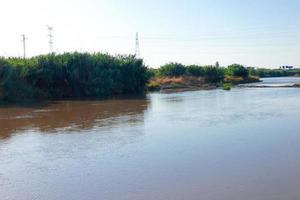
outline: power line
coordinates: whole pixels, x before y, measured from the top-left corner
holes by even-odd
[[[47,25],[48,33],[49,41],[48,39],[49,49],[49,53],[52,53],[53,51],[53,27]]]
[[[137,32],[136,34],[136,39],[135,50],[135,54],[136,58],[140,58],[140,51],[139,40],[139,36]]]

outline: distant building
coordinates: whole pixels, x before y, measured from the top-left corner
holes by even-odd
[[[293,69],[295,67],[291,66],[280,66],[280,69],[287,70]]]

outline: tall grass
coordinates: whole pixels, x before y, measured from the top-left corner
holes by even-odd
[[[145,91],[145,86],[148,79],[148,72],[141,59],[137,59],[133,56],[113,56],[106,54],[96,53],[92,54],[88,53],[75,53],[53,54],[39,56],[28,59],[10,58],[0,58],[0,100],[9,101],[14,101],[26,99],[84,98],[89,97],[104,98],[116,95],[141,94]]]

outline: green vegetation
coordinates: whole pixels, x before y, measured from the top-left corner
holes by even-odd
[[[177,63],[171,63],[164,65],[158,69],[156,73],[156,77],[174,77],[187,76],[200,77],[204,77],[209,82],[218,82],[222,80],[223,80],[224,76],[225,69],[220,67],[212,66],[197,66],[199,65],[184,66],[183,64]]]
[[[203,66],[195,65],[185,66],[179,63],[170,63],[163,66],[157,69],[151,69],[149,72],[150,82],[148,85],[151,91],[155,90],[159,90],[165,88],[171,88],[175,85],[177,89],[178,86],[192,89],[199,88],[205,89],[206,88],[213,88],[213,86],[221,86],[228,91],[234,85],[246,83],[259,82],[260,78],[267,77],[297,76],[300,76],[300,69],[282,70],[284,69],[269,69],[261,68],[245,67],[239,64],[233,64],[226,67],[220,67],[218,62],[213,66]]]
[[[216,87],[221,86],[228,90],[234,85],[242,83],[256,82],[259,81],[259,77],[251,76],[247,68],[241,65],[237,64],[230,65],[226,68],[220,67],[218,61],[215,66],[203,66],[195,65],[185,66],[179,63],[170,63],[165,65],[158,69],[151,69],[151,80],[147,87],[151,90],[158,90],[166,88],[168,89],[175,88],[173,89],[180,88],[192,89],[193,90],[197,88],[206,89],[211,89]]]
[[[249,71],[243,66],[239,64],[231,64],[233,65],[229,65],[226,70],[226,75],[229,76],[247,77],[249,76]]]
[[[147,84],[148,91],[152,92],[153,91],[159,91],[161,88],[161,84],[160,84],[157,82],[151,81],[151,82]]]
[[[300,69],[282,70],[284,69],[272,69],[262,68],[246,67],[242,65],[238,64],[234,64],[230,65],[226,68],[220,67],[218,62],[213,66],[203,66],[195,65],[185,66],[179,63],[171,63],[164,65],[158,69],[150,69],[152,77],[175,77],[184,76],[205,77],[212,81],[217,82],[221,80],[225,77],[241,77],[245,78],[250,77],[272,77],[295,76],[300,76]]]
[[[53,54],[34,57],[29,59],[9,58],[0,58],[0,100],[5,101],[17,101],[27,99],[52,99],[75,98],[104,98],[119,95],[139,94],[143,93],[150,74],[148,72],[141,59],[137,59],[133,56],[118,56],[114,57],[106,54],[97,53],[93,54],[85,53],[66,53],[58,55]]]
[[[185,65],[178,63],[169,63],[157,69],[149,68],[145,67],[142,59],[138,59],[133,56],[113,56],[106,54],[96,53],[92,54],[88,53],[76,53],[53,54],[43,55],[27,59],[15,58],[0,58],[0,101],[17,101],[43,99],[87,98],[104,98],[122,95],[134,95],[144,93],[147,88],[150,91],[156,91],[165,88],[190,88],[194,89],[201,88],[205,89],[223,86],[224,89],[229,90],[234,85],[242,83],[257,82],[260,77],[300,76],[300,69],[286,70],[258,69],[235,64],[231,65],[226,68],[220,66],[218,62],[213,66]]]
[[[284,70],[282,69],[275,69],[257,68],[249,67],[248,70],[250,75],[254,76],[258,76],[262,78],[267,77],[278,77],[295,76],[300,76],[300,70],[299,68],[297,69]]]
[[[159,75],[161,76],[172,77],[176,77],[183,76],[186,72],[186,67],[184,65],[177,63],[170,63],[165,65],[164,65],[160,67],[159,71]]]
[[[231,90],[232,86],[232,84],[230,83],[224,83],[223,86],[223,90]]]

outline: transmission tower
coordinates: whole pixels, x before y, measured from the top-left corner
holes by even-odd
[[[139,41],[139,37],[138,33],[136,33],[136,37],[135,52],[135,56],[136,58],[140,58],[140,50]]]
[[[53,32],[52,34],[53,30],[53,27],[47,25],[48,33],[49,41],[48,39],[49,49],[49,53],[52,53],[53,51]]]
[[[26,34],[22,34],[21,36],[22,38],[21,42],[23,43],[23,57],[25,60],[26,56],[26,39],[27,39],[25,35]]]

